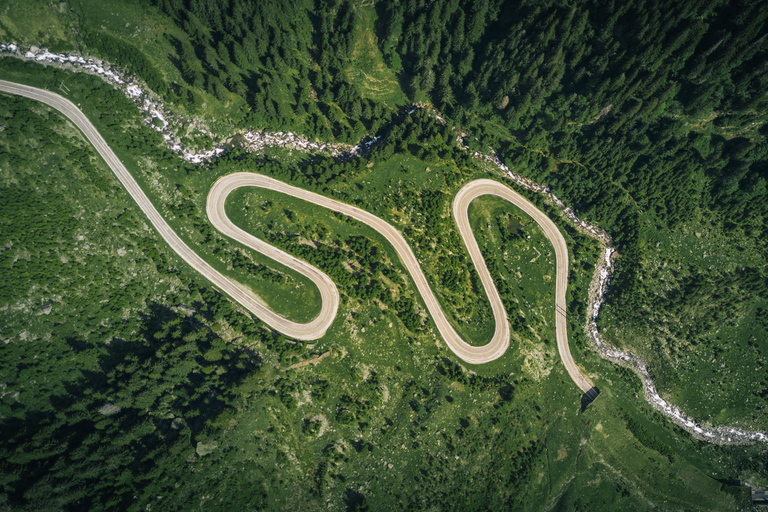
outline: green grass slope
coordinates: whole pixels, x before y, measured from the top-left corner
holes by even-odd
[[[160,243],[95,154],[63,119],[33,102],[4,97],[0,105],[8,129],[0,131],[3,210],[4,303],[1,307],[3,383],[1,425],[12,436],[1,443],[3,507],[24,510],[72,508],[237,509],[519,509],[666,509],[731,510],[747,507],[745,490],[722,483],[738,478],[765,479],[765,447],[718,447],[697,442],[652,411],[638,395],[637,379],[588,351],[577,326],[572,326],[575,356],[595,377],[604,394],[586,412],[579,414],[580,397],[549,344],[523,325],[507,354],[493,364],[467,368],[443,348],[429,322],[414,324],[403,308],[388,309],[380,297],[359,294],[348,284],[338,320],[321,340],[299,344],[275,334],[199,280]],[[482,171],[430,131],[435,124],[415,115],[372,157],[373,167],[355,161],[282,164],[260,158],[231,156],[195,169],[170,156],[155,133],[137,121],[135,106],[91,76],[78,76],[74,96],[177,230],[190,240],[208,231],[198,209],[213,178],[229,170],[249,168],[346,200],[395,220],[398,200],[375,170],[391,164],[405,166],[404,179],[418,179],[424,193],[452,189]],[[287,248],[321,266],[358,276],[357,283],[395,279],[403,271],[374,233],[324,212],[242,190],[226,206],[253,233],[296,232],[346,254],[323,261],[322,252],[291,236]],[[471,220],[491,265],[503,269],[499,280],[537,279],[504,295],[508,305],[516,302],[527,321],[546,332],[545,276],[552,270],[544,247],[509,233],[529,228],[512,208],[483,200],[472,205]],[[563,226],[573,254],[575,297],[584,297],[596,253],[580,236]],[[60,71],[2,64],[5,77],[40,84],[55,82]],[[232,259],[241,249],[214,235],[211,243],[197,245],[209,261]],[[431,250],[415,219],[409,240],[423,246],[419,257],[429,266]],[[377,272],[354,270],[375,248]],[[440,216],[432,236],[449,237],[450,218]],[[421,143],[407,144],[409,130],[427,132]],[[413,296],[407,279],[401,279],[396,293]]]

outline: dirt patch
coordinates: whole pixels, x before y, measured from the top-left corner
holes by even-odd
[[[324,353],[313,357],[304,361],[299,362],[282,369],[282,371],[286,371],[303,367],[311,364],[315,365],[331,354],[330,350]]]

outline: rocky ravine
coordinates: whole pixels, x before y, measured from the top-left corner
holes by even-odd
[[[582,220],[546,187],[513,172],[500,160],[491,147],[488,153],[472,152],[473,157],[497,166],[514,182],[525,189],[544,195],[547,201],[556,206],[565,218],[580,231],[598,240],[604,247],[604,259],[597,262],[589,292],[588,313],[585,329],[593,345],[602,357],[632,369],[642,380],[645,399],[655,408],[697,438],[711,442],[725,444],[768,442],[768,434],[760,432],[751,432],[732,427],[714,427],[701,425],[688,416],[678,407],[662,398],[656,389],[647,366],[633,354],[615,349],[603,341],[598,330],[596,321],[610,281],[614,251],[612,239],[605,231]],[[0,56],[18,58],[96,75],[123,91],[139,108],[147,124],[162,134],[170,149],[190,163],[200,163],[220,155],[233,138],[223,139],[210,150],[196,151],[183,147],[179,133],[181,124],[190,120],[167,109],[158,97],[139,80],[121,69],[106,62],[72,53],[58,54],[32,46],[27,48],[11,43],[0,43]],[[258,130],[245,130],[240,133],[239,145],[249,152],[260,152],[269,147],[277,147],[306,152],[320,152],[343,158],[358,156],[377,142],[379,137],[369,138],[355,146],[317,141],[309,141],[306,137],[289,132],[270,133]],[[198,132],[215,141],[215,135],[203,127],[197,127]],[[432,115],[438,123],[445,120],[435,110]],[[407,108],[406,113],[410,113],[423,106],[415,105]],[[456,140],[469,152],[460,135]]]

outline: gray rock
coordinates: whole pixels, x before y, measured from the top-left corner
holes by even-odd
[[[121,408],[111,403],[107,403],[98,409],[99,413],[106,416],[111,416],[120,412]]]
[[[196,449],[196,453],[201,457],[207,455],[211,453],[218,448],[217,441],[212,440],[205,443],[201,442],[203,441],[198,442]]]

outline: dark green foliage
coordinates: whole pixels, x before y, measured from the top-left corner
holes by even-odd
[[[108,503],[124,506],[131,502],[133,492],[121,484],[120,473],[151,474],[162,471],[168,443],[184,443],[192,449],[215,418],[232,402],[234,386],[248,374],[258,370],[260,360],[241,351],[235,351],[203,325],[161,306],[153,306],[147,317],[138,326],[140,331],[121,340],[118,332],[109,344],[94,345],[60,328],[54,340],[58,352],[56,358],[93,361],[90,365],[74,370],[62,381],[60,390],[48,397],[32,402],[25,399],[12,406],[4,405],[2,428],[8,433],[3,446],[3,487],[13,504],[23,504],[26,492],[44,482],[43,487],[64,485],[72,493],[78,487],[92,489],[83,505],[90,504],[89,508],[100,508]],[[2,369],[9,384],[29,380],[35,367],[22,356],[20,366],[17,358],[2,360],[17,367]],[[93,470],[108,459],[113,470],[106,474]],[[60,448],[40,452],[39,447],[46,444]]]
[[[455,362],[453,362],[446,358],[441,358],[437,365],[438,372],[453,381],[459,382],[463,384],[469,384],[469,379],[459,364]]]
[[[294,395],[297,390],[295,385],[290,379],[280,378],[275,383],[275,387],[280,400],[289,411],[295,410],[297,406],[297,401]]]
[[[239,250],[235,255],[235,259],[233,259],[232,264],[234,268],[240,269],[249,274],[258,276],[263,279],[272,283],[280,283],[285,281],[285,276],[275,271],[264,265],[251,263]]]
[[[369,157],[371,161],[378,162],[383,161],[397,153],[410,154],[429,162],[451,155],[460,158],[461,153],[456,146],[456,142],[452,123],[441,124],[435,121],[426,109],[418,109],[410,114],[404,115],[394,121],[390,129],[383,130],[384,140],[374,148]]]
[[[296,129],[327,139],[335,138],[354,143],[370,129],[374,130],[388,115],[384,105],[363,97],[357,86],[345,78],[345,71],[350,66],[356,18],[353,3],[328,0],[274,0],[254,2],[243,0],[210,0],[190,3],[173,0],[147,0],[169,16],[189,37],[189,42],[170,37],[179,55],[177,64],[188,87],[205,91],[223,101],[231,94],[245,98],[249,104],[248,124],[275,129]]]
[[[398,53],[414,91],[431,92],[434,82],[431,76],[438,76],[437,104],[443,107],[466,106],[469,110],[500,111],[498,116],[516,127],[546,126],[558,130],[563,128],[562,116],[578,119],[596,115],[604,106],[611,105],[613,133],[621,126],[641,118],[656,118],[668,108],[671,99],[681,102],[688,113],[716,110],[758,110],[765,102],[763,85],[749,73],[765,55],[764,39],[766,14],[758,2],[685,2],[647,1],[636,3],[584,1],[572,6],[555,2],[442,0],[435,2],[392,1],[379,4],[381,24],[379,44],[386,56]],[[457,98],[456,102],[439,100]]]
[[[168,91],[168,86],[162,75],[140,50],[131,44],[104,32],[86,32],[83,39],[86,45],[100,56],[119,66],[126,68],[131,73],[137,75],[144,79],[152,90],[158,94],[165,95]]]
[[[629,385],[630,389],[635,393],[639,395],[642,391],[642,382],[638,376],[631,370],[623,366],[616,365],[616,371],[624,382]]]
[[[415,309],[415,305],[412,299],[405,297],[401,297],[394,305],[395,309],[406,328],[413,332],[419,332],[422,328],[422,318],[417,313]]]
[[[675,457],[674,453],[669,445],[660,440],[645,428],[640,421],[629,416],[625,416],[627,427],[637,440],[646,447],[657,452],[662,455],[668,458],[670,462],[675,462]]]

